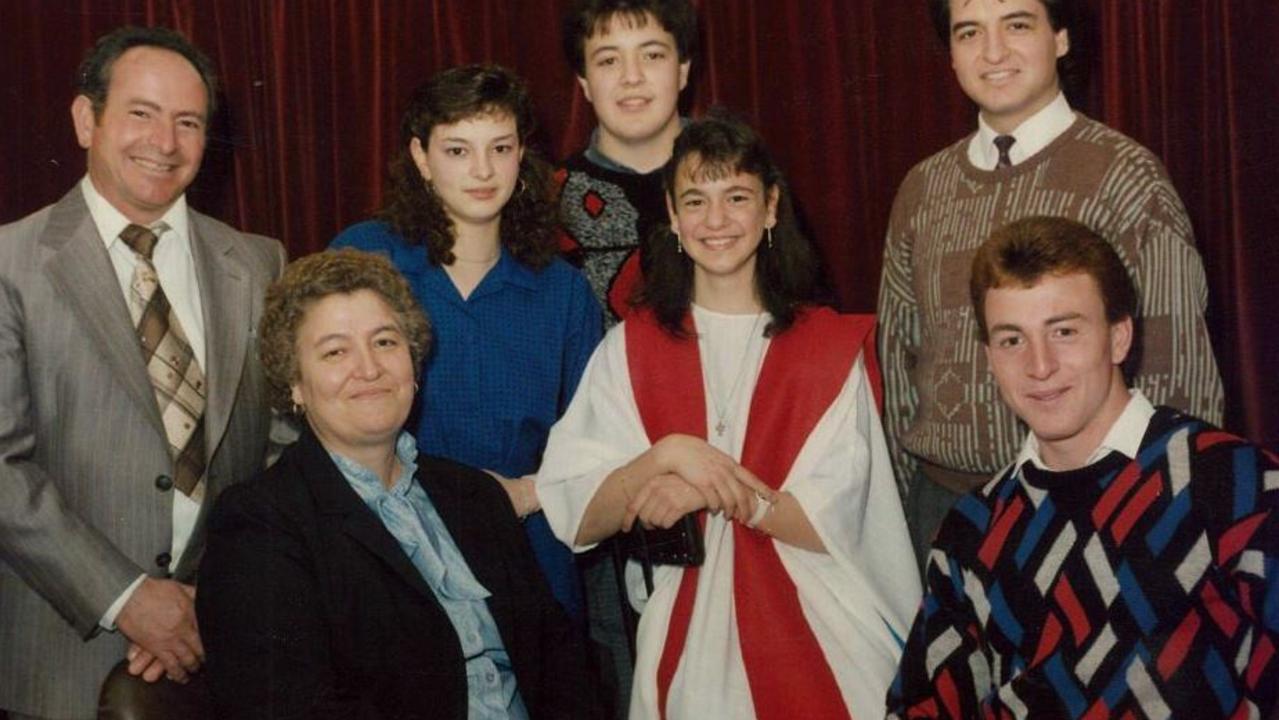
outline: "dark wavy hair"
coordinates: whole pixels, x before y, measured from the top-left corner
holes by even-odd
[[[651,16],[662,28],[673,36],[680,63],[688,62],[696,52],[697,36],[697,22],[696,11],[689,0],[576,0],[565,14],[562,29],[563,51],[570,66],[579,77],[585,77],[585,47],[587,40],[606,29],[609,22],[619,16],[639,27],[645,26]]]
[[[557,212],[552,197],[551,168],[527,145],[536,123],[525,83],[510,70],[496,65],[470,65],[447,69],[433,76],[413,94],[401,124],[401,146],[389,165],[388,204],[376,214],[408,242],[424,244],[432,265],[450,265],[455,259],[452,249],[455,241],[454,226],[437,194],[422,177],[408,147],[415,137],[426,150],[433,127],[452,124],[481,115],[511,116],[515,121],[519,141],[524,150],[516,190],[500,213],[500,241],[518,261],[535,269],[545,267],[556,255]]]
[[[86,54],[78,68],[76,78],[76,92],[90,99],[96,117],[100,117],[106,103],[114,63],[127,51],[136,47],[152,47],[177,53],[187,60],[197,72],[205,85],[207,98],[206,121],[213,116],[217,103],[217,81],[212,64],[208,57],[177,31],[162,27],[147,27],[123,26],[99,38]]]
[[[802,307],[815,301],[818,289],[818,261],[814,248],[798,227],[788,188],[779,169],[768,154],[760,137],[749,125],[718,108],[700,120],[689,123],[675,141],[673,154],[662,170],[668,202],[674,205],[676,180],[684,172],[696,178],[719,178],[742,173],[758,177],[767,195],[776,189],[778,196],[776,223],[772,230],[772,244],[761,242],[756,252],[755,289],[764,308],[773,318],[764,332],[771,337],[790,328]],[[643,282],[634,303],[651,308],[662,327],[676,337],[686,337],[684,321],[692,300],[694,278],[693,261],[679,250],[679,241],[667,224],[656,225],[645,249],[648,258]]]

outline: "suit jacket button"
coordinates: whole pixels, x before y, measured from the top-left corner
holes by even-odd
[[[155,561],[157,566],[163,568],[167,568],[171,561],[171,555],[167,552],[162,552],[156,556]]]
[[[155,478],[155,487],[162,492],[167,492],[173,488],[173,481],[171,477],[162,473]]]

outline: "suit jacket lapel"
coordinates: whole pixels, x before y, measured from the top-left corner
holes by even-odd
[[[253,301],[248,274],[236,251],[235,238],[200,214],[191,210],[191,249],[201,294],[206,338],[205,367],[208,389],[204,420],[208,457],[212,458],[217,451],[228,424],[246,358],[245,354],[249,336],[256,333],[256,328],[245,328],[244,324],[250,322]]]
[[[85,352],[97,351],[113,368],[115,375],[160,434],[165,432],[152,386],[144,365],[135,329],[112,263],[77,185],[54,206],[47,225],[39,241],[51,254],[43,266],[54,284],[59,287],[84,327],[94,348]]]
[[[341,529],[377,557],[414,589],[428,598],[443,611],[432,591],[395,539],[378,518],[362,501],[348,483],[311,430],[305,428],[295,446],[302,456],[302,466],[308,477],[308,486],[315,497],[318,511],[323,514],[340,517]]]

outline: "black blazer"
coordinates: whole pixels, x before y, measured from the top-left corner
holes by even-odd
[[[464,662],[459,641],[446,613],[395,539],[349,485],[309,428],[262,477],[227,489],[218,500],[209,523],[207,550],[200,569],[197,609],[217,718],[466,718],[468,701]],[[549,592],[504,490],[484,472],[423,454],[417,475],[478,580],[493,594],[487,603],[512,661],[520,692],[532,719],[590,717],[593,694],[587,684],[582,640]]]

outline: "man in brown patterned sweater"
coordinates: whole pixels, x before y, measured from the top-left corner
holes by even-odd
[[[929,0],[939,35],[948,42],[957,81],[979,108],[978,131],[913,167],[900,187],[890,219],[879,299],[881,354],[885,380],[885,423],[915,548],[922,565],[935,530],[956,497],[980,486],[1015,457],[1022,431],[1014,414],[1000,402],[982,355],[966,293],[970,263],[977,247],[998,227],[1027,215],[1052,214],[1080,221],[1113,243],[1138,285],[1142,322],[1139,350],[1126,367],[1138,387],[1155,403],[1176,406],[1217,425],[1222,421],[1223,391],[1203,315],[1207,299],[1206,281],[1185,210],[1158,158],[1129,138],[1071,109],[1060,89],[1058,63],[1069,53],[1073,0]]]

